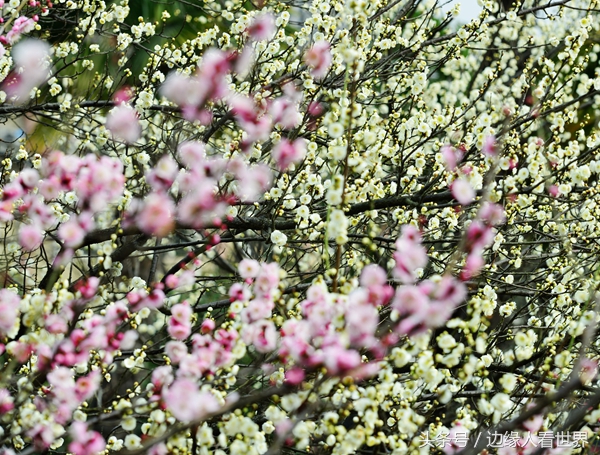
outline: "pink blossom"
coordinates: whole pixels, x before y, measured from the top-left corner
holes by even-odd
[[[201,333],[205,334],[211,332],[215,329],[216,325],[214,320],[213,319],[209,319],[207,318],[202,322],[201,327]]]
[[[4,388],[0,388],[0,415],[5,414],[10,411],[14,408],[14,400],[9,391]]]
[[[361,273],[359,282],[361,286],[367,287],[376,286],[381,286],[387,283],[387,275],[384,269],[379,266],[374,264],[369,265],[365,266]]]
[[[171,309],[171,317],[181,323],[189,323],[192,315],[192,310],[188,302],[184,301],[183,303],[174,305]]]
[[[229,291],[229,297],[232,302],[237,301],[245,301],[249,299],[251,295],[250,291],[248,287],[241,283],[234,283],[231,287]]]
[[[580,361],[580,366],[581,370],[580,377],[581,382],[586,385],[590,383],[595,379],[598,374],[598,361],[587,358],[582,358]]]
[[[485,137],[483,142],[482,151],[485,155],[491,156],[495,156],[498,153],[496,140],[495,136],[491,135]]]
[[[122,339],[120,340],[119,347],[120,350],[130,350],[134,348],[136,342],[139,337],[139,333],[135,330],[127,330],[123,335]]]
[[[33,39],[27,39],[14,47],[12,51],[13,60],[16,68],[21,68],[18,72],[12,72],[1,86],[9,98],[15,98],[21,103],[25,102],[27,97],[33,88],[45,81],[48,75],[46,64],[50,54],[50,46],[46,43],[42,41]],[[26,17],[24,22],[22,19],[22,25],[26,27],[28,23]]]
[[[165,191],[169,189],[175,180],[179,172],[179,168],[177,163],[169,154],[162,157],[151,171],[147,173],[146,178],[147,182],[152,186],[155,191],[165,190]]]
[[[251,342],[255,347],[258,352],[265,353],[271,352],[276,348],[277,338],[277,332],[273,322],[268,320],[261,320],[251,324],[248,328],[249,328]]]
[[[237,75],[238,79],[243,79],[247,76],[251,69],[255,58],[255,54],[254,50],[251,45],[246,45],[237,55],[235,61],[233,70]]]
[[[77,291],[81,293],[82,297],[86,299],[90,299],[95,296],[98,290],[100,283],[100,278],[92,276],[81,280],[77,282],[75,286]]]
[[[436,303],[429,306],[424,313],[422,321],[426,327],[433,328],[443,327],[450,318],[456,307],[446,302],[442,303]]]
[[[286,371],[285,376],[285,381],[291,385],[297,385],[301,384],[304,379],[305,375],[304,371],[300,368],[293,368],[290,370]]]
[[[178,148],[178,154],[181,160],[184,164],[190,168],[196,167],[205,161],[205,144],[201,142],[195,141],[190,141],[181,143]]]
[[[220,225],[222,217],[226,214],[227,203],[217,197],[213,182],[207,179],[202,179],[196,185],[194,189],[185,195],[178,205],[178,217],[181,223],[187,226],[198,228],[213,225]]]
[[[446,145],[441,148],[441,153],[444,164],[447,170],[451,171],[455,170],[458,164],[463,158],[463,154],[462,150],[456,148],[449,145]]]
[[[160,89],[160,93],[166,98],[179,106],[197,106],[204,103],[208,94],[208,86],[202,86],[198,79],[172,72],[167,77]]]
[[[270,187],[272,176],[271,172],[267,166],[263,165],[257,165],[250,168],[245,168],[238,176],[238,185],[236,191],[236,195],[243,201],[254,201],[265,191]]]
[[[470,252],[476,250],[483,250],[493,242],[494,236],[492,228],[484,224],[480,220],[476,220],[471,223],[467,229],[466,242],[467,240],[467,251]]]
[[[477,276],[485,264],[485,261],[480,250],[475,250],[477,251],[473,251],[467,256],[464,268],[461,272],[461,280],[467,281],[476,276]]]
[[[350,339],[350,344],[355,347],[365,347],[370,348],[376,344],[376,340],[374,336],[379,322],[379,314],[376,308],[369,304],[354,304],[349,301],[345,314],[345,327]]]
[[[309,103],[307,110],[308,114],[312,117],[316,117],[317,118],[321,116],[325,111],[325,110],[322,104],[316,101],[313,101]]]
[[[254,283],[254,289],[257,297],[268,297],[273,290],[279,286],[279,267],[277,263],[263,263]]]
[[[20,39],[21,35],[28,33],[34,29],[35,25],[35,21],[31,18],[24,16],[20,16],[15,20],[11,29],[6,36],[7,41],[11,44],[15,43]]]
[[[543,424],[544,419],[544,415],[537,415],[531,416],[529,419],[525,420],[522,424],[522,425],[524,429],[531,433],[537,433],[541,428]]]
[[[401,314],[422,314],[429,306],[429,299],[425,293],[419,288],[415,286],[408,286],[404,285],[397,288],[394,299],[391,304],[393,309],[397,310]]]
[[[115,138],[123,141],[126,143],[131,144],[137,141],[141,136],[142,131],[137,112],[132,107],[122,104],[113,109],[108,116],[106,122],[106,128],[112,133]]]
[[[245,279],[250,278],[255,278],[258,274],[260,270],[260,265],[257,260],[247,259],[243,259],[238,266],[238,271],[241,277]]]
[[[272,122],[270,117],[266,115],[259,109],[254,100],[246,96],[238,95],[230,97],[229,104],[237,122],[247,135],[246,140],[250,142],[254,142],[258,140],[266,140],[272,129]]]
[[[166,236],[174,229],[175,225],[174,212],[175,214],[175,206],[170,197],[162,192],[153,192],[144,199],[142,208],[136,219],[138,227],[147,234],[162,237]]]
[[[77,379],[75,386],[75,392],[77,396],[78,400],[82,402],[91,398],[98,389],[100,385],[102,378],[100,370],[95,370],[91,372],[86,376],[83,376]]]
[[[332,57],[330,49],[331,47],[329,42],[325,41],[318,41],[305,53],[304,60],[307,65],[312,68],[311,75],[316,78],[319,79],[326,75],[332,61]]]
[[[393,272],[395,277],[406,283],[413,283],[416,279],[416,270],[425,267],[428,261],[427,253],[420,243],[421,236],[418,230],[413,226],[404,226],[402,230],[402,235],[396,242],[396,251],[393,255],[396,262]]]
[[[175,289],[178,287],[179,283],[179,279],[176,275],[172,274],[170,274],[166,276],[165,281],[167,288],[171,289]]]
[[[27,251],[31,251],[36,249],[42,244],[43,238],[43,233],[37,226],[31,225],[25,225],[20,228],[19,233],[19,243],[23,249]]]
[[[77,247],[82,244],[85,237],[85,232],[75,218],[70,220],[62,224],[61,225],[58,230],[58,237],[64,242],[65,246],[70,247]]]
[[[481,208],[479,212],[479,218],[491,226],[495,226],[503,224],[506,222],[506,218],[504,208],[499,204],[494,203],[490,202],[486,202]]]
[[[172,367],[167,365],[163,365],[158,367],[154,369],[152,373],[152,377],[151,381],[155,388],[161,388],[164,386],[169,386],[173,381]]]
[[[430,297],[440,303],[454,307],[465,300],[467,293],[466,286],[451,275],[447,274],[442,277],[442,278],[435,286],[433,291],[430,295]]]
[[[19,182],[25,190],[30,190],[35,187],[39,180],[39,173],[34,169],[28,168],[30,169],[24,169],[19,175],[18,180]]]
[[[275,26],[275,20],[272,14],[267,12],[255,16],[249,26],[247,27],[246,32],[252,40],[257,41],[269,40],[272,39],[276,29]]]
[[[76,421],[72,423],[70,430],[70,434],[72,438],[72,441],[69,445],[69,451],[76,455],[96,455],[105,450],[106,445],[105,441],[99,433],[95,431],[89,431],[85,422]]]
[[[306,153],[306,140],[300,138],[292,142],[285,138],[282,138],[279,142],[273,149],[272,154],[280,171],[284,171],[292,164],[297,163],[303,159]]]
[[[160,289],[156,288],[149,293],[144,290],[130,292],[127,296],[127,300],[128,300],[131,306],[132,311],[138,311],[143,308],[160,308],[164,304],[165,296],[164,292]]]
[[[450,188],[453,197],[462,205],[468,205],[474,201],[476,194],[474,190],[468,181],[462,178],[456,178],[452,183]]]
[[[31,429],[27,432],[28,436],[32,438],[34,443],[35,448],[40,451],[46,451],[55,440],[54,432],[51,425],[47,423],[38,423]]]
[[[302,98],[302,95],[297,92],[294,84],[288,82],[283,88],[285,95],[274,100],[269,106],[269,113],[273,119],[273,123],[278,124],[285,129],[290,130],[298,126],[302,119],[302,117],[298,109],[298,105]]]
[[[324,363],[329,373],[333,375],[343,374],[358,367],[361,363],[361,356],[356,350],[348,350],[337,347],[331,347],[324,350]]]
[[[170,452],[166,444],[164,443],[160,443],[151,447],[146,451],[147,455],[168,455]]]
[[[50,314],[45,316],[45,327],[48,332],[54,334],[66,333],[68,329],[68,324],[64,318],[57,314]]]
[[[182,340],[188,337],[191,333],[191,315],[192,311],[188,303],[181,303],[173,306],[171,310],[171,317],[168,322],[168,332],[170,336],[178,340]]]
[[[177,364],[181,362],[188,354],[188,349],[184,342],[178,341],[168,341],[165,346],[165,353],[169,358],[173,364]]]
[[[556,185],[550,185],[548,188],[548,192],[552,197],[556,198],[560,195],[560,191],[558,186]]]
[[[217,100],[223,98],[228,92],[225,80],[225,75],[231,70],[231,60],[232,54],[214,48],[210,48],[204,54],[198,72],[198,77],[200,84],[208,86],[208,90],[210,99]]]
[[[259,298],[256,298],[250,302],[246,308],[241,312],[241,318],[244,323],[251,323],[258,320],[267,318],[271,316],[273,307],[274,309],[274,304],[271,300],[267,300]]]
[[[21,299],[15,292],[7,289],[0,289],[0,333],[5,334],[9,332],[15,326],[19,312],[19,307]]]
[[[199,120],[204,123],[210,119],[206,116],[212,117],[212,113],[202,108],[208,100],[218,100],[224,97],[228,91],[225,81],[225,76],[230,70],[232,54],[215,49],[208,49],[204,54],[201,62],[196,73],[191,77],[175,73],[170,73],[160,89],[161,94],[171,101],[180,106],[187,120]]]
[[[192,422],[200,420],[209,414],[215,412],[219,409],[219,405],[215,397],[210,392],[201,392],[198,388],[197,384],[190,379],[182,378],[175,381],[163,394],[164,401],[167,407],[174,417],[183,422]]]
[[[45,204],[41,198],[31,194],[24,197],[24,204],[20,209],[26,209],[29,217],[33,225],[36,225],[38,228],[47,229],[54,227],[57,221],[53,213],[47,204]]]

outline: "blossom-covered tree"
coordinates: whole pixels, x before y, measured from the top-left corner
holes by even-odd
[[[0,453],[148,454],[476,454],[584,454],[596,436],[600,415],[598,315],[600,232],[597,180],[600,173],[600,97],[598,4],[591,0],[484,2],[479,18],[462,25],[438,2],[421,0],[205,1],[142,2],[85,0],[0,1],[0,117],[8,132],[2,136],[0,222],[4,233],[0,259]]]

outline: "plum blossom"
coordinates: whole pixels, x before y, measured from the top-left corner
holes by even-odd
[[[331,47],[329,42],[325,41],[318,41],[305,53],[304,60],[307,65],[312,68],[311,73],[313,77],[320,79],[326,75],[332,61],[332,57],[330,49]]]
[[[442,161],[443,160],[445,166],[448,171],[454,171],[461,160],[462,160],[464,153],[463,151],[457,148],[453,147],[449,145],[446,145],[441,148]]]
[[[482,254],[482,251],[477,249],[470,252],[467,257],[462,271],[461,272],[461,280],[467,281],[474,277],[478,275],[481,270],[485,265],[485,261]]]
[[[238,180],[237,188],[235,192],[238,197],[243,201],[254,201],[266,190],[270,187],[272,179],[272,174],[269,168],[265,165],[257,165],[250,167],[245,167],[237,176]]]
[[[20,228],[19,233],[19,243],[23,249],[27,251],[31,251],[36,249],[42,244],[43,238],[43,233],[40,228],[34,225],[25,225]]]
[[[255,278],[258,274],[260,270],[260,265],[257,260],[249,259],[243,259],[238,266],[238,270],[241,277],[245,279],[250,278]]]
[[[160,159],[156,165],[146,176],[146,181],[157,191],[165,191],[169,189],[177,177],[179,170],[177,162],[169,155],[165,155]]]
[[[76,219],[71,219],[60,226],[58,230],[58,236],[64,243],[68,247],[77,247],[82,244],[85,237],[85,231],[77,221]]]
[[[16,323],[19,313],[20,297],[13,291],[6,289],[0,289],[0,333],[5,334],[12,330]]]
[[[272,154],[280,171],[285,171],[291,164],[295,164],[299,162],[304,158],[306,151],[306,140],[302,138],[294,140],[293,142],[283,137],[274,148]]]
[[[272,351],[276,348],[277,336],[277,332],[272,321],[262,319],[245,327],[242,333],[243,339],[254,345],[257,351],[263,353],[267,353]]]
[[[494,238],[493,229],[489,226],[478,220],[474,220],[467,229],[466,240],[466,248],[468,253],[475,251],[481,251],[491,244]]]
[[[177,379],[163,394],[163,398],[168,409],[174,417],[183,422],[191,422],[199,420],[211,413],[215,412],[219,409],[219,405],[215,397],[210,392],[201,392],[196,383],[189,379]]]
[[[487,224],[491,226],[495,226],[503,224],[506,222],[506,218],[504,208],[500,205],[495,203],[489,202],[485,202],[482,206],[479,212],[478,217]]]
[[[14,407],[14,400],[9,391],[4,388],[0,388],[0,415],[6,414],[6,413],[11,411]]]
[[[115,138],[123,141],[128,144],[134,144],[141,136],[142,131],[137,112],[130,105],[122,104],[113,109],[108,116],[106,122],[106,127],[112,134]]]
[[[287,240],[287,236],[280,231],[276,230],[271,233],[270,238],[274,245],[280,246],[284,246],[286,244]]]
[[[76,421],[72,423],[70,430],[70,434],[72,438],[72,441],[69,445],[69,451],[76,455],[96,455],[104,451],[106,444],[101,435],[97,432],[88,430],[87,425],[85,422]]]
[[[396,262],[393,272],[395,277],[406,283],[411,283],[415,281],[417,269],[425,267],[428,261],[427,254],[421,243],[421,236],[419,232],[414,226],[407,225],[402,228],[402,235],[396,242],[396,251],[393,255]]]
[[[29,18],[25,16],[20,16],[15,20],[11,29],[6,35],[6,39],[10,44],[14,44],[20,39],[21,35],[28,33],[34,29],[36,22],[33,18]]]
[[[452,182],[451,187],[451,192],[453,197],[462,205],[468,205],[474,201],[476,195],[475,191],[467,180],[463,178],[457,178]]]
[[[175,206],[170,197],[162,192],[153,192],[144,199],[142,207],[137,216],[137,221],[138,225],[142,231],[150,235],[155,235],[159,237],[163,237],[170,233],[175,228]]]
[[[32,428],[27,432],[28,436],[32,438],[35,446],[37,450],[43,451],[47,450],[50,446],[55,440],[54,430],[53,432],[52,426],[46,423],[38,423]]]
[[[238,95],[230,96],[229,104],[238,124],[245,131],[246,135],[245,140],[250,143],[267,139],[272,129],[272,121],[270,116],[266,115],[263,109],[256,105],[254,100],[246,96]]]
[[[192,312],[191,308],[187,302],[175,305],[171,308],[171,317],[168,324],[168,331],[170,336],[178,340],[182,340],[188,337],[191,332],[191,320]]]
[[[49,58],[50,54],[50,46],[45,42],[33,39],[27,39],[15,46],[12,51],[12,57],[16,70],[8,76],[2,85],[2,88],[6,93],[9,98],[14,98],[20,103],[26,102],[26,98],[34,87],[38,86],[48,78],[48,73],[46,62]],[[25,28],[30,23],[26,20],[21,22]]]
[[[302,94],[298,92],[293,83],[287,83],[282,88],[285,95],[276,99],[270,103],[268,110],[274,124],[278,124],[284,129],[290,130],[298,126],[302,120],[302,116],[298,110],[298,105],[302,99]]]
[[[247,27],[246,32],[252,40],[256,41],[271,40],[276,30],[275,24],[275,20],[272,14],[268,12],[257,15],[253,18],[249,26]]]
[[[595,379],[598,374],[598,361],[587,358],[582,358],[580,361],[580,366],[581,370],[580,377],[581,382],[586,385],[590,383]]]
[[[203,124],[208,124],[212,119],[212,112],[204,108],[205,104],[209,101],[222,99],[228,92],[225,76],[231,69],[231,62],[233,54],[210,48],[204,53],[201,63],[193,76],[187,76],[176,73],[170,73],[160,89],[162,95],[182,108],[182,112],[187,121],[199,121]]]
[[[483,142],[482,151],[485,155],[490,156],[496,156],[498,152],[498,144],[497,144],[495,136],[491,135],[485,137]]]

